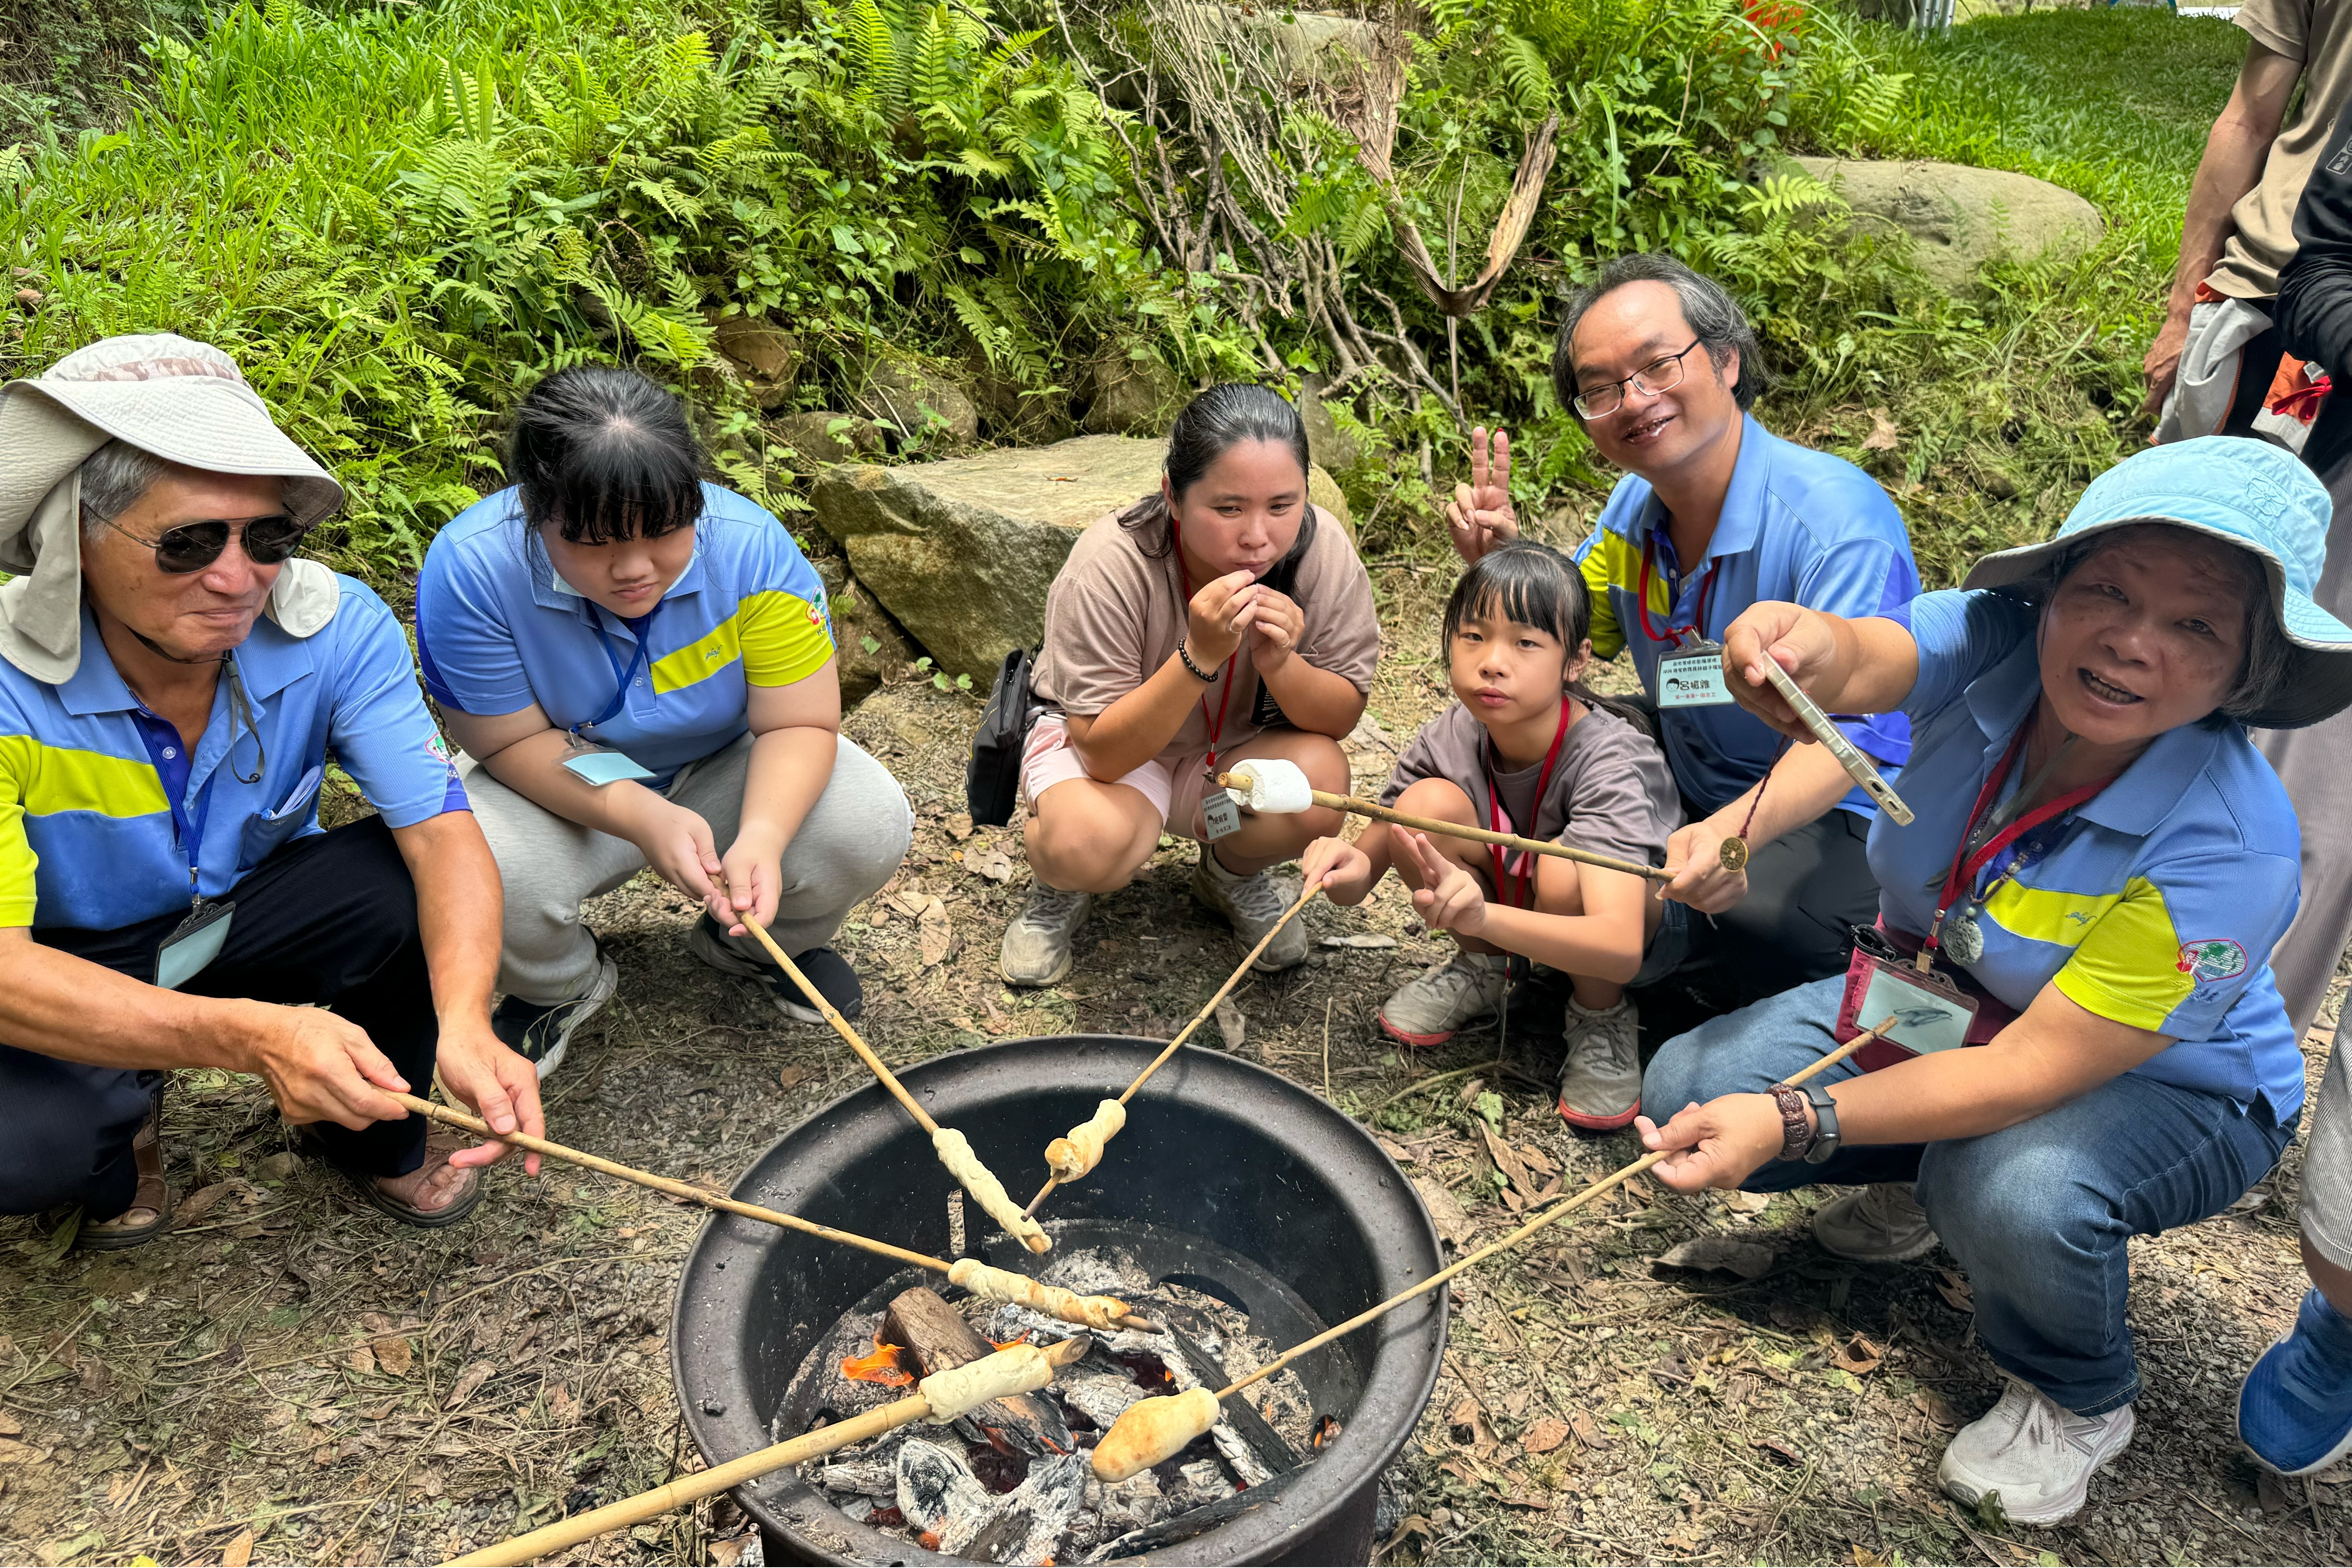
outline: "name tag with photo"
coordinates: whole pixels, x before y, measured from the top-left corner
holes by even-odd
[[[1725,704],[1734,701],[1722,671],[1720,645],[1707,643],[1661,659],[1658,668],[1658,704],[1660,709]]]

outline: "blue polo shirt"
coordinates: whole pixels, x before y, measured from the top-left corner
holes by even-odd
[[[2025,836],[2021,868],[1992,894],[1980,922],[1986,949],[1968,972],[1992,994],[2021,1012],[2048,984],[2098,1016],[2174,1037],[2175,1042],[2133,1071],[2157,1080],[2267,1108],[2278,1125],[2291,1125],[2305,1096],[2304,1065],[2267,960],[2297,910],[2300,884],[2300,827],[2284,789],[2239,723],[2187,724],[2165,732],[2115,782],[2074,812]],[[1887,925],[1923,934],[1978,794],[2041,694],[2033,607],[1998,593],[1949,591],[1926,595],[1890,618],[1908,626],[1918,646],[1919,678],[1906,705],[1916,725],[1904,792],[1918,820],[1906,829],[1882,818],[1872,826],[1867,850]],[[2013,766],[2003,797],[2021,787],[2024,769]]]
[[[191,754],[174,728],[141,705],[112,664],[88,606],[82,612],[80,666],[68,681],[53,687],[0,660],[0,927],[114,929],[189,908],[189,858],[174,822],[173,800],[196,840],[197,891],[221,896],[286,842],[318,831],[318,794],[331,753],[393,828],[407,827],[467,803],[419,689],[403,630],[381,600],[358,580],[340,576],[337,609],[325,627],[298,638],[264,616],[234,656],[255,727],[233,721],[229,680],[221,679],[206,727]]]
[[[1576,551],[1592,602],[1591,639],[1595,654],[1605,660],[1628,650],[1651,700],[1658,698],[1658,663],[1675,650],[1666,628],[1694,626],[1717,642],[1738,614],[1758,601],[1788,601],[1849,618],[1880,616],[1914,597],[1921,588],[1904,521],[1876,481],[1849,462],[1774,437],[1751,416],[1744,416],[1740,448],[1720,515],[1703,559],[1686,567],[1678,561],[1667,531],[1665,509],[1647,481],[1629,475],[1614,489],[1591,533]],[[1705,812],[1718,809],[1753,786],[1769,766],[1779,742],[1777,733],[1737,704],[1661,709],[1663,740],[1677,784]],[[1860,718],[1839,726],[1891,778],[1910,753],[1910,729],[1903,714]],[[1645,544],[1652,551],[1649,621],[1656,638],[1644,632],[1639,599]],[[1839,805],[1868,819],[1876,808],[1857,786]]]
[[[583,732],[655,773],[654,787],[665,787],[678,768],[728,746],[748,729],[749,685],[783,686],[813,675],[834,657],[835,646],[822,584],[779,520],[741,495],[707,483],[691,561],[649,615],[625,621],[573,591],[556,575],[541,539],[525,521],[514,488],[488,497],[446,524],[429,546],[417,593],[418,653],[429,690],[444,706],[480,717],[510,714],[536,702],[558,729],[593,725]]]

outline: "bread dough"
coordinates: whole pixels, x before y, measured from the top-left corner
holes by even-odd
[[[1117,1483],[1172,1457],[1216,1424],[1221,1407],[1214,1393],[1202,1386],[1177,1395],[1146,1398],[1131,1405],[1093,1449],[1090,1464],[1096,1476],[1106,1483]]]
[[[1033,1253],[1045,1253],[1053,1245],[1038,1223],[1025,1215],[998,1179],[980,1161],[963,1134],[951,1128],[941,1127],[933,1132],[934,1149],[940,1162],[999,1226],[1024,1244]]]
[[[998,1269],[972,1258],[957,1259],[949,1271],[950,1281],[992,1301],[1015,1303],[1065,1321],[1107,1331],[1117,1331],[1132,1310],[1127,1303],[1108,1296],[1085,1296],[1006,1270]]]
[[[1104,1099],[1090,1120],[1072,1129],[1066,1136],[1050,1142],[1045,1154],[1048,1165],[1057,1181],[1073,1182],[1090,1173],[1099,1163],[1108,1141],[1123,1129],[1128,1116],[1124,1105],[1116,1099]]]
[[[930,1405],[930,1413],[926,1418],[931,1425],[945,1425],[988,1401],[1041,1389],[1052,1382],[1056,1369],[1041,1348],[1024,1344],[1002,1350],[963,1366],[931,1374],[919,1382],[919,1390]]]

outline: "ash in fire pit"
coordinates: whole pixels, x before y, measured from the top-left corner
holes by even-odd
[[[839,1452],[802,1474],[843,1515],[956,1558],[1003,1563],[1102,1563],[1168,1547],[1222,1523],[1248,1494],[1307,1459],[1334,1435],[1339,1415],[1317,1406],[1308,1388],[1288,1368],[1229,1401],[1213,1431],[1168,1462],[1114,1486],[1094,1477],[1087,1454],[1126,1408],[1140,1398],[1205,1386],[1214,1391],[1278,1353],[1212,1274],[1155,1272],[1142,1253],[1165,1263],[1164,1247],[1110,1240],[1073,1247],[1065,1237],[1040,1279],[1084,1293],[1119,1296],[1159,1330],[1093,1333],[1017,1306],[994,1305],[950,1288],[944,1298],[910,1277],[895,1279],[840,1321],[802,1364],[779,1413],[815,1412],[801,1429],[852,1415],[901,1396],[909,1379],[985,1355],[991,1345],[1083,1337],[1093,1342],[1087,1358],[1048,1389],[983,1407],[947,1427],[914,1426]],[[1213,1269],[1225,1261],[1186,1259]]]

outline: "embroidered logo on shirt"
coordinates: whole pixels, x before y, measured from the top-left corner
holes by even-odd
[[[2227,979],[2243,973],[2248,968],[2248,957],[2243,948],[2234,941],[2221,939],[2194,941],[2181,944],[2176,968],[2201,982]]]

